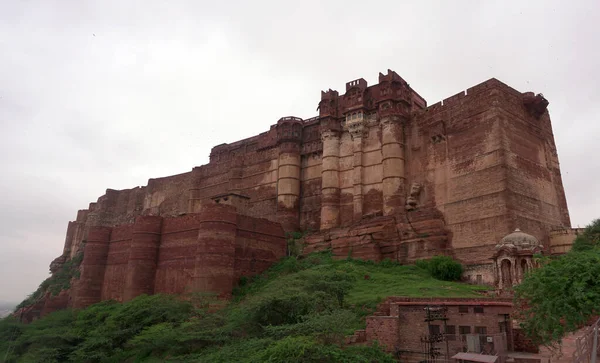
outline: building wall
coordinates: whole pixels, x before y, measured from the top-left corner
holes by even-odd
[[[427,349],[421,340],[429,334],[429,325],[426,321],[426,307],[447,307],[447,317],[446,326],[451,328],[444,328],[444,321],[432,321],[431,325],[436,326],[440,333],[444,334],[448,342],[448,351],[451,356],[464,350],[465,346],[464,338],[466,334],[477,334],[478,329],[485,328],[485,333],[480,333],[484,336],[499,336],[506,333],[506,348],[513,350],[515,345],[510,316],[512,312],[512,304],[510,300],[475,299],[463,298],[418,298],[390,297],[378,306],[378,311],[373,315],[366,318],[365,342],[371,343],[375,341],[384,346],[386,350],[398,354],[403,361],[418,361],[422,360]],[[444,357],[446,352],[446,342],[436,343]],[[470,333],[463,330],[468,327]],[[519,341],[518,346],[524,345]],[[483,309],[476,312],[476,308]]]
[[[149,294],[156,293],[182,294],[196,291],[213,292],[227,298],[241,277],[259,274],[285,255],[286,243],[283,231],[279,223],[237,214],[234,207],[226,205],[210,205],[201,208],[200,212],[176,217],[140,216],[134,223],[115,227],[91,227],[90,232],[91,239],[86,243],[80,278],[71,293],[74,307],[84,307],[103,300],[127,301],[143,293]]]
[[[551,231],[549,235],[549,241],[550,253],[553,255],[563,254],[569,252],[577,236],[583,233],[585,229],[583,228],[565,228]]]
[[[491,265],[495,246],[500,239],[518,227],[558,253],[566,250],[557,234],[550,240],[550,230],[571,227],[549,115],[539,97],[517,91],[495,79],[491,79],[428,107],[424,99],[396,73],[389,70],[387,74],[379,74],[379,83],[371,86],[363,79],[347,82],[345,94],[330,90],[321,93],[319,116],[306,120],[284,116],[263,133],[240,141],[215,146],[211,151],[209,163],[179,175],[149,180],[148,185],[119,191],[110,189],[87,209],[78,212],[77,219],[68,225],[63,256],[72,257],[87,239],[90,228],[97,226],[113,227],[134,223],[139,216],[161,216],[167,232],[157,252],[164,256],[164,269],[155,280],[169,290],[180,291],[193,262],[184,257],[194,245],[193,227],[176,226],[188,219],[170,221],[171,217],[198,213],[205,207],[235,196],[244,202],[237,204],[239,214],[281,223],[285,231],[302,230],[313,234],[307,240],[307,252],[331,247],[337,255],[376,259],[388,258],[406,263],[438,254],[451,254],[467,265],[470,278],[488,283],[494,280]],[[128,241],[124,238],[123,243],[116,241],[107,258],[109,280],[119,275],[125,264],[117,246],[121,243],[126,251]],[[118,295],[122,281],[115,281],[102,292],[105,296]],[[182,269],[173,266],[179,262],[191,265]]]

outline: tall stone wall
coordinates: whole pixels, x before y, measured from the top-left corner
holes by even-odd
[[[91,227],[84,249],[84,257],[81,267],[81,275],[71,292],[72,306],[78,308],[104,300],[128,301],[139,295],[159,293],[180,294],[192,292],[213,292],[222,297],[229,297],[232,290],[242,276],[251,276],[261,273],[286,254],[286,243],[283,231],[279,223],[237,214],[235,207],[225,205],[211,205],[201,208],[199,213],[175,217],[139,216],[134,223],[115,227]]]
[[[202,210],[221,204],[236,206],[238,217],[263,218],[282,226],[285,231],[308,231],[306,252],[330,247],[336,255],[409,262],[439,254],[451,254],[467,265],[468,275],[483,283],[493,283],[492,254],[498,241],[517,227],[533,235],[546,246],[554,245],[555,253],[566,250],[550,240],[550,230],[571,228],[546,98],[540,95],[519,92],[493,78],[430,106],[410,85],[395,72],[388,70],[387,74],[379,73],[379,83],[369,86],[363,78],[346,83],[344,95],[332,89],[321,93],[317,117],[305,120],[290,116],[281,118],[264,133],[232,143],[217,145],[211,150],[209,163],[179,175],[149,180],[148,185],[119,191],[110,189],[87,209],[78,212],[76,220],[69,223],[63,253],[55,265],[75,255],[84,241],[89,241],[94,227],[113,227],[109,240],[101,298],[130,296],[150,290],[153,282],[155,291],[183,292],[192,277],[200,287],[209,285],[203,278],[203,258],[211,259],[212,245],[226,242],[210,242],[211,231],[216,224],[201,219]],[[199,244],[204,246],[208,256],[190,259]],[[257,246],[261,246],[278,233],[267,232],[264,241],[250,239]],[[230,262],[224,263],[221,276],[231,276]],[[158,257],[154,280],[150,277],[155,253]],[[138,259],[128,260],[127,251],[137,251]],[[241,248],[228,241],[228,250]],[[248,266],[259,263],[251,259],[244,262]],[[160,242],[153,237],[160,228]],[[245,252],[256,247],[246,243]],[[249,229],[255,236],[262,231]],[[236,220],[239,235],[241,220]]]

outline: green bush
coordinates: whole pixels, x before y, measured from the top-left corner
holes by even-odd
[[[457,281],[461,279],[463,268],[461,264],[455,260],[448,256],[440,255],[427,260],[420,260],[416,262],[417,266],[426,270],[435,278],[439,280],[450,281]]]
[[[71,281],[74,279],[79,279],[79,267],[83,259],[83,252],[81,252],[65,262],[62,267],[51,276],[42,282],[36,291],[31,294],[15,308],[18,309],[34,304],[44,296],[48,291],[53,296],[58,295],[60,291],[69,289],[71,285]]]
[[[330,251],[299,257],[286,257],[259,276],[241,280],[234,300],[226,304],[213,294],[201,293],[188,294],[183,299],[164,295],[142,296],[125,303],[105,301],[80,310],[67,310],[56,312],[25,326],[14,319],[0,320],[0,351],[6,355],[6,362],[230,362],[288,362],[293,360],[301,362],[393,362],[392,358],[377,346],[344,346],[345,337],[359,329],[364,329],[365,319],[384,297],[392,295],[419,296],[476,296],[479,287],[451,282],[441,282],[433,278],[430,273],[412,265],[402,266],[396,262],[387,260],[380,263],[350,259],[346,260],[334,260]]]
[[[572,250],[576,252],[587,251],[591,250],[600,246],[600,219],[596,219],[587,226],[586,227],[581,235],[578,235],[573,244]]]

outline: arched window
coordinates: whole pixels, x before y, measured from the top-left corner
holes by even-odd
[[[512,265],[510,260],[506,259],[504,259],[501,263],[501,269],[502,287],[505,288],[511,287],[513,285],[512,270]]]
[[[526,259],[522,259],[521,262],[521,275],[523,279],[528,271],[528,266],[527,261]]]

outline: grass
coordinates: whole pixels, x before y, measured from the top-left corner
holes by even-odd
[[[251,284],[247,284],[235,290],[235,301],[240,301],[249,295],[255,298],[275,292],[279,293],[300,287],[309,275],[313,273],[323,273],[335,271],[342,271],[352,276],[354,280],[346,298],[347,303],[357,308],[365,309],[367,313],[375,309],[377,304],[389,296],[424,297],[483,297],[482,293],[490,289],[485,286],[437,280],[431,276],[429,272],[414,265],[401,265],[395,262],[383,261],[379,263],[354,259],[334,260],[330,252],[321,252],[312,254],[302,259],[291,257],[286,258],[261,275],[254,277]]]
[[[0,351],[9,352],[7,362],[33,361],[57,362],[66,361],[115,362],[125,361],[148,362],[168,361],[173,362],[289,362],[393,362],[393,358],[376,345],[344,346],[344,338],[365,326],[365,317],[373,312],[379,302],[389,296],[426,297],[480,297],[485,287],[437,280],[424,268],[387,261],[379,263],[351,259],[335,260],[329,252],[313,253],[303,258],[286,257],[262,274],[249,279],[244,277],[234,291],[233,300],[215,312],[208,308],[215,302],[214,296],[201,294],[189,301],[161,295],[141,296],[127,303],[102,302],[81,310],[65,310],[51,314],[28,325],[24,325],[10,319],[0,320]]]

